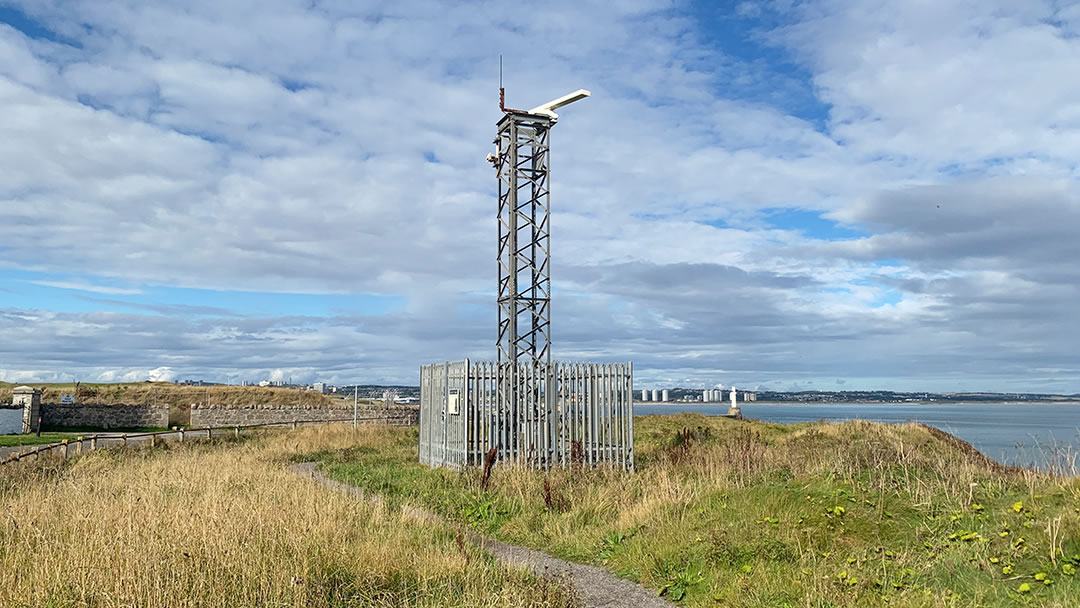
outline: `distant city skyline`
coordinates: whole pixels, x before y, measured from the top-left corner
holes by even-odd
[[[421,362],[495,356],[495,176],[487,161],[498,111],[498,57],[504,55],[507,106],[528,107],[583,86],[593,94],[567,109],[552,139],[552,352],[555,359],[633,361],[637,386],[759,386],[776,389],[1080,393],[1080,264],[1080,191],[1078,187],[1080,10],[1044,2],[938,2],[882,7],[830,0],[799,2],[548,2],[541,16],[509,4],[350,3],[325,6],[276,0],[182,5],[166,2],[15,0],[0,8],[0,158],[0,381],[282,380],[416,385]]]

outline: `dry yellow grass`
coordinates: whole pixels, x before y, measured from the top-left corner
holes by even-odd
[[[281,387],[233,386],[211,386],[207,387],[183,386],[162,382],[143,382],[139,383],[85,384],[79,385],[77,398],[80,403],[110,404],[135,404],[162,403],[172,405],[189,405],[208,402],[213,405],[244,406],[248,405],[317,406],[326,407],[343,404],[342,397]],[[75,385],[70,383],[60,384],[30,383],[32,387],[42,390],[42,400],[47,403],[58,403],[62,394],[76,394]],[[10,402],[15,384],[0,382],[0,403]],[[351,407],[351,399],[347,405]]]
[[[287,457],[298,452],[338,449],[357,444],[379,445],[382,429],[326,427],[270,435],[238,444],[202,446],[183,445],[155,451],[98,452],[52,470],[21,467],[0,471],[0,606],[129,606],[152,607],[205,606],[570,606],[566,592],[554,584],[500,566],[473,549],[458,547],[453,529],[416,522],[387,507],[373,506],[335,493],[286,471]]]

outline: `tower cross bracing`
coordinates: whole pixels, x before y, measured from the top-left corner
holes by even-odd
[[[499,187],[498,198],[498,362],[503,363],[528,364],[533,368],[550,362],[550,301],[551,297],[549,168],[550,130],[554,120],[542,115],[512,112],[505,114],[498,124],[496,167]]]

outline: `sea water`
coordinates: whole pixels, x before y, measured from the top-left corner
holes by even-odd
[[[1002,463],[1047,468],[1052,458],[1057,458],[1059,468],[1064,454],[1065,464],[1075,462],[1080,469],[1080,459],[1075,458],[1075,452],[1080,452],[1080,405],[1043,403],[1004,404],[996,403],[902,404],[802,404],[760,405],[739,403],[745,417],[769,422],[788,423],[824,420],[829,421],[864,420],[888,423],[920,422],[943,430],[970,443],[982,453]],[[635,415],[666,414],[689,412],[711,415],[727,414],[728,404],[667,404],[635,404]],[[1070,449],[1074,454],[1065,455]]]

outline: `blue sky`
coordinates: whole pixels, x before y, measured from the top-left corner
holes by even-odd
[[[1079,10],[1050,2],[865,6],[831,0],[705,3],[640,0],[627,3],[557,2],[526,20],[510,5],[399,3],[193,2],[182,9],[165,2],[0,1],[0,162],[7,170],[0,191],[0,381],[198,379],[229,381],[287,377],[305,381],[415,383],[417,366],[426,361],[495,355],[495,178],[484,159],[495,131],[499,53],[504,56],[508,106],[527,107],[584,86],[593,96],[564,110],[552,138],[553,353],[563,359],[633,360],[641,386],[750,386],[1080,392],[1077,241],[1080,218],[1075,157],[1080,149],[1080,86],[1067,76],[1080,68]]]

